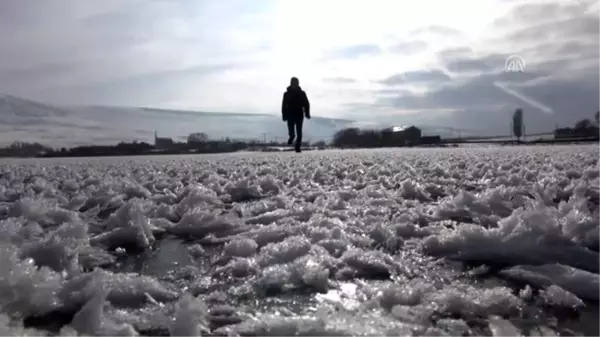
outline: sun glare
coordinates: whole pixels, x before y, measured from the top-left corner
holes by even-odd
[[[369,81],[390,73],[390,69],[404,71],[426,67],[434,62],[434,53],[448,45],[456,44],[457,40],[464,39],[465,45],[476,44],[477,39],[485,33],[487,28],[497,15],[502,14],[505,5],[497,1],[473,0],[447,1],[427,0],[416,2],[393,0],[354,1],[330,0],[326,1],[310,0],[300,2],[283,0],[275,2],[271,11],[273,53],[271,55],[273,61],[270,66],[278,70],[314,74],[320,74],[326,77],[347,76]],[[382,51],[371,58],[366,56],[350,61],[332,59],[327,62],[323,60],[329,54],[344,46],[365,44],[379,46]],[[419,40],[426,39],[431,42],[424,51],[408,56],[393,49],[400,43]],[[455,30],[456,35],[449,39],[437,38],[422,27],[439,27],[444,26]]]

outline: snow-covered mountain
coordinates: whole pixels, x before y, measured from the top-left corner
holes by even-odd
[[[140,141],[153,142],[154,132],[158,132],[159,136],[185,139],[189,133],[204,132],[212,138],[221,138],[283,140],[287,138],[287,128],[278,115],[259,114],[218,113],[156,109],[151,108],[96,106],[58,107],[8,95],[0,95],[0,140],[1,145],[17,141],[40,142],[54,147],[87,144],[112,144],[122,141]],[[323,139],[329,141],[337,130],[352,125],[353,121],[349,120],[320,117],[313,117],[305,126],[305,139],[314,141]]]

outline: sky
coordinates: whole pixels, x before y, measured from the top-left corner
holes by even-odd
[[[524,1],[512,0],[251,0],[1,0],[0,6],[0,47],[0,93],[8,94],[58,105],[103,105],[136,106],[221,112],[279,113],[282,95],[292,75],[298,77],[311,102],[313,115],[350,118],[368,122],[388,120],[405,124],[423,124],[496,131],[509,129],[510,117],[517,107],[523,108],[527,130],[543,131],[558,125],[571,125],[580,118],[592,118],[599,107],[599,0]],[[506,70],[509,56],[519,66]]]

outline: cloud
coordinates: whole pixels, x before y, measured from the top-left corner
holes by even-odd
[[[451,80],[449,76],[438,70],[421,70],[417,71],[411,71],[393,75],[379,82],[385,85],[390,85],[407,84],[411,83],[414,84],[434,82],[445,82]]]
[[[324,81],[336,83],[355,83],[356,81],[356,79],[344,77],[336,77],[332,78],[325,78]]]
[[[599,22],[597,13],[589,13],[584,1],[569,3],[528,3],[515,5],[504,18],[495,21],[493,33],[487,42],[479,40],[476,45],[464,45],[450,46],[437,52],[436,56],[441,72],[452,79],[440,79],[424,93],[403,92],[395,97],[378,93],[377,105],[386,104],[397,111],[428,110],[427,115],[436,118],[419,118],[423,121],[436,121],[458,126],[477,127],[494,129],[494,125],[504,125],[516,107],[523,107],[529,132],[549,131],[556,125],[571,125],[578,119],[591,117],[598,108],[599,96]],[[527,61],[524,73],[505,72],[505,60],[511,55],[518,55]],[[410,83],[410,77],[392,75],[382,84]],[[412,78],[412,83],[423,82],[420,77]],[[440,112],[452,108],[454,113]],[[440,113],[435,113],[430,109],[439,109]]]
[[[498,55],[491,56],[483,59],[477,58],[460,58],[449,61],[444,64],[447,70],[455,73],[468,72],[473,72],[482,73],[504,68],[506,57]]]
[[[187,85],[197,85],[217,72],[228,71],[237,64],[246,64],[253,61],[253,56],[243,56],[239,51],[260,51],[260,41],[253,39],[242,39],[241,29],[253,19],[247,17],[254,12],[242,6],[227,13],[229,5],[219,6],[213,2],[191,3],[184,1],[134,1],[125,3],[117,1],[91,1],[82,7],[71,1],[37,1],[25,2],[9,0],[0,3],[0,28],[16,33],[3,35],[0,39],[3,49],[3,63],[0,67],[0,91],[57,103],[80,104],[86,100],[91,104],[112,103],[145,104],[167,90],[166,84],[173,85],[173,92]],[[238,20],[235,26],[223,21],[224,15]],[[129,94],[131,99],[122,99]]]
[[[380,54],[382,50],[380,46],[375,44],[362,44],[358,45],[348,46],[331,51],[327,52],[325,58],[342,59],[353,59],[358,58],[364,56],[372,56]]]
[[[443,123],[504,130],[507,116],[518,106],[524,107],[528,128],[552,128],[555,124],[568,125],[598,110],[599,36],[598,6],[595,0],[558,1],[457,0],[453,1],[426,0],[407,6],[396,0],[380,0],[377,7],[366,1],[329,0],[325,7],[320,0],[282,1],[209,0],[196,2],[181,0],[133,0],[125,2],[117,0],[5,0],[0,2],[0,30],[11,34],[1,34],[0,92],[62,105],[79,104],[143,106],[227,112],[274,113],[279,112],[280,96],[292,76],[298,76],[310,97],[316,115],[354,118],[366,121],[397,116],[410,124]],[[509,55],[518,55],[526,61],[525,73],[505,73],[505,61]],[[552,114],[544,112],[544,105],[552,109]]]
[[[211,65],[207,64],[182,69],[148,72],[120,78],[97,81],[82,85],[52,86],[40,92],[59,100],[65,100],[69,99],[71,104],[82,105],[93,103],[99,105],[109,101],[113,105],[131,105],[131,102],[140,102],[135,105],[158,105],[175,97],[183,90],[196,90],[197,85],[209,85],[209,81],[224,72],[243,67],[239,64],[219,64]],[[68,91],[78,93],[77,97],[68,99]]]
[[[430,26],[420,27],[412,31],[410,35],[433,34],[440,35],[448,37],[461,35],[462,33],[460,30],[450,27],[438,25],[428,25]]]
[[[391,49],[392,52],[399,53],[407,54],[416,53],[424,51],[428,48],[428,44],[424,41],[416,40],[412,40],[414,41],[405,41],[401,42],[396,45],[394,45]]]

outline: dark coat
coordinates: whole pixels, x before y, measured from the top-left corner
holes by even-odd
[[[310,104],[306,94],[299,86],[295,88],[290,86],[288,86],[287,91],[283,94],[282,107],[282,114],[283,120],[295,120],[302,119],[305,117],[310,118]]]

